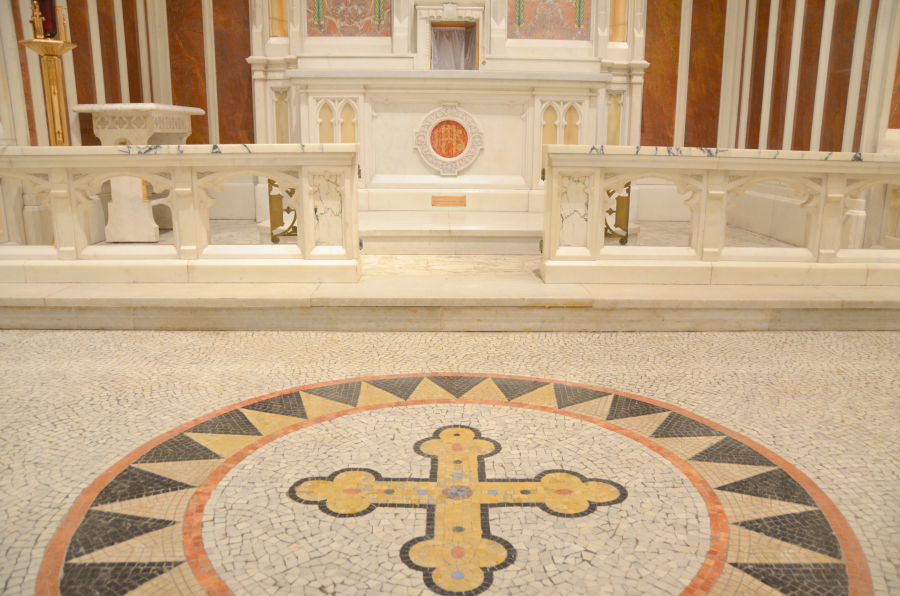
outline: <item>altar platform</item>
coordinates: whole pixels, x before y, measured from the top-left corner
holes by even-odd
[[[364,211],[359,213],[359,234],[363,244],[360,254],[379,255],[540,255],[540,243],[543,233],[543,213],[515,212],[494,212],[434,210],[430,211]]]
[[[491,255],[457,256],[363,256],[363,277],[359,283],[177,283],[36,283],[0,284],[0,329],[234,330],[397,331],[747,331],[784,330],[900,330],[900,289],[894,286],[661,285],[631,284],[544,284],[538,276],[539,257]]]

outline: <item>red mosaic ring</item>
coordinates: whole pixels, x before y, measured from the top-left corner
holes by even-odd
[[[204,509],[214,489],[236,465],[263,446],[296,431],[359,412],[420,405],[467,403],[537,410],[575,418],[629,438],[663,457],[689,480],[704,501],[710,522],[710,548],[698,572],[682,594],[696,596],[754,585],[788,593],[792,586],[803,585],[804,594],[867,596],[873,593],[870,573],[858,541],[840,511],[808,477],[768,449],[713,422],[666,403],[628,393],[581,384],[512,376],[451,373],[365,377],[310,385],[250,399],[193,420],[141,446],[101,475],[80,495],[52,539],[42,561],[35,592],[39,596],[81,593],[122,593],[154,580],[161,587],[168,578],[216,594],[231,594],[230,588],[220,579],[206,555],[201,532]],[[171,560],[140,560],[92,562],[91,555],[177,524],[183,523]],[[549,470],[529,482],[540,482],[548,473],[561,483],[544,497],[563,501],[543,504],[535,494],[516,498],[528,505],[540,504],[543,511],[568,516],[566,507],[576,507],[571,516],[583,515],[569,487],[595,481],[564,470]],[[752,553],[729,543],[729,527],[787,547],[795,555],[807,552],[815,562],[786,564],[764,548]],[[164,502],[168,495],[179,495],[179,504],[167,503],[168,519],[122,513],[121,507],[150,496]],[[448,488],[450,501],[463,502],[477,497],[468,484]],[[609,505],[625,499],[625,487],[609,482]],[[734,505],[742,499],[755,505],[752,515]],[[204,445],[187,435],[222,437]],[[383,396],[375,403],[365,396],[372,386]],[[369,470],[362,472],[379,482],[390,481]],[[440,594],[454,594],[427,582],[427,587]],[[480,457],[489,457],[498,450],[485,446]],[[355,499],[361,490],[350,489],[342,491]],[[497,536],[496,542],[509,550],[510,544]],[[484,442],[474,428],[472,441]],[[166,465],[180,471],[166,476]],[[378,495],[393,494],[394,488],[378,491]],[[784,514],[784,506],[803,510]],[[492,569],[501,569],[511,563],[508,559]],[[520,493],[534,493],[537,483]],[[184,476],[187,468],[195,470],[191,478]],[[453,557],[465,551],[456,546]]]

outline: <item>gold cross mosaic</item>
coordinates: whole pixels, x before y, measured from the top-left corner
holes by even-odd
[[[621,503],[627,496],[626,488],[614,482],[586,478],[579,473],[563,470],[544,471],[531,480],[485,479],[484,458],[497,454],[502,449],[498,442],[481,437],[479,430],[465,426],[448,426],[437,429],[432,436],[417,442],[413,448],[416,454],[432,459],[429,479],[384,478],[374,470],[355,468],[339,470],[327,477],[306,478],[298,481],[287,491],[290,498],[302,504],[317,504],[323,513],[336,517],[363,516],[378,507],[414,507],[427,509],[426,535],[409,540],[401,549],[400,555],[405,564],[422,573],[425,584],[433,591],[442,595],[478,594],[489,588],[493,580],[493,572],[509,566],[515,561],[516,550],[507,540],[490,534],[489,507],[533,506],[558,517],[578,517],[591,514],[597,507]]]

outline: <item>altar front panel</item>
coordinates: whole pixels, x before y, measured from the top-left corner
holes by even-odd
[[[372,177],[368,188],[424,186],[431,187],[496,187],[500,185],[521,190],[527,188],[526,176],[528,169],[526,145],[530,137],[528,127],[528,98],[521,97],[502,102],[485,97],[464,98],[449,95],[439,100],[413,97],[400,99],[372,98],[373,114],[369,138],[374,158],[371,169]],[[415,134],[425,117],[443,104],[455,104],[474,118],[483,132],[484,142],[483,150],[471,164],[452,179],[442,176],[422,159],[415,145]]]

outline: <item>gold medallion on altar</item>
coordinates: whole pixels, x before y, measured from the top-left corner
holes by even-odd
[[[446,159],[451,159],[459,156],[464,152],[468,144],[468,135],[464,126],[458,122],[451,120],[444,120],[435,125],[430,134],[430,143],[432,148],[437,155]]]

